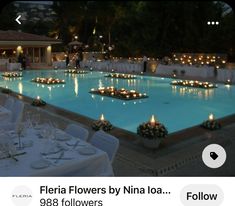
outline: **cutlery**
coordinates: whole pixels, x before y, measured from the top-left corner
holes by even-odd
[[[64,153],[64,151],[62,151],[60,155],[56,160],[54,163],[58,163],[59,160],[63,157]]]
[[[79,143],[79,140],[77,140],[73,147],[73,149],[75,149]]]
[[[74,159],[69,157],[67,158],[62,158],[64,157],[60,158],[56,158],[50,157],[46,157],[46,159],[55,160],[69,160]]]
[[[9,154],[5,157],[0,158],[1,159],[6,159],[11,158],[15,160],[16,161],[18,161],[18,159],[14,157],[16,156],[20,156],[26,154],[26,152],[20,152],[22,153],[18,153],[13,155]]]

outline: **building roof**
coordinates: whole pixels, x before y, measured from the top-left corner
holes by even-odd
[[[47,42],[60,43],[61,41],[61,40],[56,39],[45,36],[33,34],[27,33],[16,31],[9,30],[7,31],[0,30],[0,41],[42,41]]]

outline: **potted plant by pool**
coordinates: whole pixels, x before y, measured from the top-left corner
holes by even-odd
[[[143,143],[145,147],[151,148],[154,149],[158,148],[162,140],[168,135],[168,131],[166,127],[162,124],[159,122],[155,120],[154,116],[153,114],[149,122],[146,122],[139,125],[137,129],[137,134],[140,136]]]
[[[107,131],[105,132],[112,130],[113,128],[112,124],[107,120],[105,120],[103,113],[100,117],[100,119],[93,122],[92,125],[92,129],[96,131],[100,130]]]
[[[201,128],[202,127],[206,129],[213,130],[221,129],[221,125],[220,122],[219,122],[215,119],[213,114],[210,114],[208,118],[209,119],[205,121],[201,124]]]
[[[37,106],[38,107],[47,105],[46,104],[46,102],[42,100],[38,95],[37,98],[33,99],[32,103],[30,104],[33,106]]]

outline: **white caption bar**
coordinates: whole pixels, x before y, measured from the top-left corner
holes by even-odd
[[[231,177],[213,178],[215,177],[167,177],[114,177],[109,178],[93,177],[83,177],[79,178],[75,177],[57,177],[49,178],[23,177],[19,178],[9,177],[0,177],[0,183],[1,205],[14,206],[112,206],[125,206],[133,205],[137,206],[148,205],[159,205],[170,206],[174,205],[181,206],[198,206],[196,205],[205,206],[229,206],[233,201],[235,178]]]

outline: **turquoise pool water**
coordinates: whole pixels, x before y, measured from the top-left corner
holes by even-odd
[[[41,70],[39,71],[24,71],[22,79],[5,79],[1,76],[0,86],[9,88],[16,92],[32,97],[40,96],[45,101],[58,107],[64,108],[73,112],[87,116],[94,119],[98,119],[101,113],[114,125],[121,128],[134,132],[139,124],[148,120],[152,114],[167,127],[170,133],[199,124],[204,120],[208,118],[208,113],[213,113],[218,118],[226,116],[235,113],[235,86],[228,87],[222,84],[218,84],[218,88],[208,90],[175,86],[170,85],[171,79],[165,78],[137,76],[137,79],[133,80],[112,79],[104,77],[107,73],[96,72],[80,75],[71,75],[65,74],[63,70],[51,70],[49,71]],[[146,99],[126,101],[89,94],[90,88],[97,88],[101,86],[113,86],[119,88],[133,89],[143,93],[145,92],[150,97]],[[31,79],[39,76],[42,77],[52,77],[66,80],[66,85],[45,86],[30,82]]]

